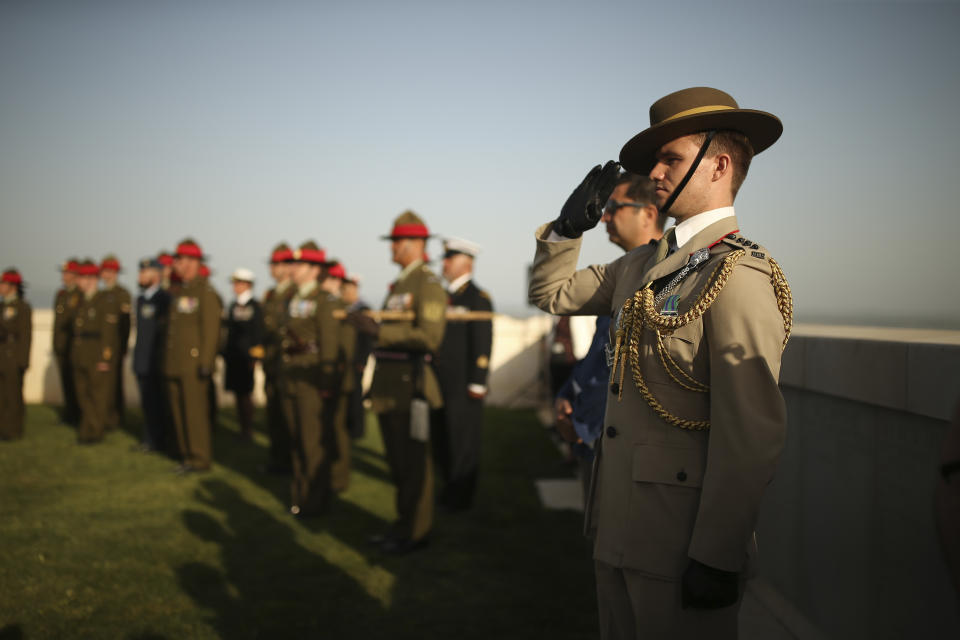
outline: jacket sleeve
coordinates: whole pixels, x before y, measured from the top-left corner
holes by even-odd
[[[381,327],[378,339],[378,346],[413,351],[436,352],[442,343],[446,321],[447,294],[435,276],[430,275],[421,285],[416,297],[416,316],[413,322],[386,323]]]
[[[131,294],[124,289],[119,292],[120,302],[118,311],[119,319],[118,325],[119,333],[119,344],[121,356],[128,352],[129,339],[131,330]]]
[[[18,321],[20,325],[19,329],[20,335],[20,339],[18,344],[17,361],[18,366],[22,369],[28,368],[29,364],[32,339],[32,309],[29,304],[23,301],[21,310]]]
[[[201,338],[199,366],[211,371],[213,370],[221,339],[221,328],[222,306],[221,302],[215,291],[209,286],[205,286],[201,294],[203,296],[200,308],[200,324]]]
[[[326,295],[320,298],[316,315],[317,329],[317,346],[321,373],[319,383],[320,389],[329,393],[338,390],[339,377],[338,373],[340,350],[340,321],[335,318],[333,312],[337,307],[336,300]]]
[[[467,380],[469,385],[477,385],[474,390],[481,392],[480,386],[485,390],[489,371],[489,363],[492,346],[492,321],[477,321],[468,323],[468,361],[469,371]],[[475,289],[475,302],[471,306],[472,310],[481,311],[493,311],[492,301],[487,294],[479,289]]]
[[[758,515],[762,493],[772,477],[785,440],[786,426],[786,407],[778,385],[784,327],[765,263],[739,264],[704,319],[710,358],[710,429],[700,503],[688,552],[689,556],[709,566],[728,571],[740,571],[743,567]]]
[[[596,265],[577,271],[576,267],[581,244],[581,238],[551,242],[546,240],[552,229],[552,223],[547,223],[536,230],[536,251],[528,288],[529,301],[542,310],[556,315],[599,315],[608,313],[616,282],[610,265]]]

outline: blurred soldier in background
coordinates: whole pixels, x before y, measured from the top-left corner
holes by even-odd
[[[107,254],[100,263],[100,277],[103,285],[102,292],[108,312],[117,318],[116,322],[111,322],[109,326],[115,326],[118,332],[118,351],[116,355],[117,365],[109,372],[114,389],[113,399],[109,405],[105,423],[107,431],[123,425],[125,402],[123,386],[123,364],[128,347],[131,323],[131,296],[128,290],[117,283],[118,274],[122,267],[114,254]]]
[[[324,436],[324,454],[331,456],[331,489],[336,492],[343,492],[349,487],[351,464],[351,440],[347,427],[347,416],[349,401],[356,383],[352,365],[356,340],[356,328],[345,321],[336,321],[339,337],[338,372],[339,384],[332,397],[324,403],[329,407],[325,413]],[[343,265],[337,262],[326,269],[320,287],[330,295],[329,311],[344,310],[348,307],[341,297],[342,285],[346,275]]]
[[[492,339],[492,320],[447,323],[442,345],[434,362],[443,395],[443,407],[434,412],[432,422],[433,452],[444,484],[437,505],[450,512],[471,508],[475,494],[481,446],[483,418],[483,400],[486,394]],[[449,238],[444,244],[443,273],[448,295],[448,308],[455,311],[493,311],[490,296],[475,284],[472,278],[475,259],[480,249],[477,244],[457,238]]]
[[[209,422],[211,426],[211,430],[216,430],[219,426],[219,415],[218,396],[217,389],[214,378],[217,368],[215,358],[211,376],[210,383],[207,389]],[[226,331],[222,316],[218,334],[217,347],[217,355],[223,350],[226,340]],[[204,261],[200,266],[199,271],[199,278],[208,283],[210,283],[211,269]],[[211,283],[210,286],[216,296],[222,313],[225,313],[224,302],[222,297]]]
[[[392,320],[379,325],[368,316],[356,311],[347,317],[360,331],[376,337],[376,367],[369,395],[380,424],[388,461],[397,490],[396,505],[398,519],[385,534],[373,536],[370,541],[379,545],[384,553],[404,554],[427,546],[433,519],[433,473],[429,450],[429,409],[442,407],[442,398],[436,376],[429,363],[443,340],[447,296],[439,279],[425,263],[425,244],[430,235],[426,225],[414,212],[406,211],[396,219],[390,235],[392,260],[402,269],[382,307],[386,312],[411,312],[412,319]]]
[[[235,395],[238,420],[241,430],[241,437],[250,441],[253,436],[253,406],[252,395],[256,360],[263,357],[262,335],[263,331],[263,317],[260,305],[253,296],[254,273],[248,269],[238,267],[231,276],[235,299],[228,308],[225,319],[226,335],[226,343],[222,353],[225,365],[225,377],[224,388]]]
[[[292,279],[297,289],[289,302],[284,328],[282,368],[283,401],[286,420],[291,429],[293,478],[291,486],[291,514],[301,517],[315,516],[322,513],[329,504],[331,454],[324,451],[324,430],[333,427],[324,422],[340,382],[337,367],[339,346],[338,323],[333,316],[333,305],[328,293],[321,290],[318,280],[326,263],[326,254],[312,241],[307,241],[293,252]]]
[[[170,294],[162,288],[162,266],[158,259],[143,259],[140,263],[138,282],[140,290],[136,305],[136,340],[133,356],[133,371],[137,378],[144,418],[144,432],[140,448],[144,451],[165,451],[168,444],[166,434],[169,415],[169,408],[165,398],[162,373],[162,362],[164,355],[164,341],[170,301]]]
[[[291,472],[291,448],[290,431],[285,419],[281,400],[280,377],[282,358],[282,335],[289,302],[296,290],[290,278],[290,270],[293,253],[285,242],[276,246],[271,254],[270,263],[271,276],[277,284],[265,293],[262,305],[264,329],[263,340],[264,350],[262,364],[265,379],[264,388],[266,399],[267,424],[270,441],[269,458],[266,470],[271,473],[285,474]]]
[[[64,404],[61,413],[61,421],[75,427],[79,420],[79,411],[70,360],[70,353],[73,318],[82,296],[76,285],[76,274],[78,263],[76,258],[69,258],[60,268],[63,287],[57,291],[54,302],[53,350],[60,377]]]
[[[199,245],[191,239],[186,239],[177,246],[174,268],[182,282],[171,299],[167,330],[164,369],[171,412],[183,463],[177,470],[181,473],[209,470],[211,463],[211,428],[209,420],[208,391],[217,353],[220,329],[221,308],[218,296],[206,280],[200,277],[200,268],[203,254]]]
[[[9,268],[0,277],[0,440],[13,440],[23,436],[24,423],[23,376],[29,365],[32,333],[32,311],[30,306],[23,298],[23,280],[17,269]]]
[[[363,378],[367,363],[373,348],[373,341],[371,336],[365,333],[353,331],[354,336],[353,359],[346,363],[350,371],[349,375],[353,378],[348,401],[347,418],[347,431],[353,439],[358,439],[363,437],[365,430],[365,414],[363,396]],[[359,289],[360,277],[354,274],[349,274],[342,284],[341,295],[348,312],[360,312],[370,308],[359,296]]]
[[[172,254],[164,250],[160,252],[157,259],[161,266],[161,288],[165,289],[169,289],[171,285],[173,277],[173,265],[174,259]]]
[[[94,444],[103,440],[106,420],[115,395],[115,384],[112,372],[116,370],[119,360],[119,331],[117,326],[119,319],[112,304],[97,290],[99,266],[88,259],[79,265],[77,283],[83,297],[74,318],[71,358],[77,395],[81,413],[81,417],[77,435],[79,444]]]

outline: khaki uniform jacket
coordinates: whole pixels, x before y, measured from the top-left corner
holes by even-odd
[[[333,317],[333,310],[337,308],[335,299],[317,285],[305,296],[298,291],[289,299],[283,330],[282,351],[282,383],[294,385],[295,381],[304,381],[316,386],[323,392],[335,392],[339,383],[339,337],[340,321]]]
[[[126,354],[128,349],[131,326],[131,312],[132,306],[131,299],[131,295],[128,290],[118,284],[112,287],[103,289],[101,292],[106,301],[110,313],[117,317],[117,328],[119,337],[120,357]]]
[[[220,339],[221,303],[219,297],[206,280],[198,277],[181,285],[171,292],[171,298],[168,314],[166,345],[163,369],[164,376],[187,378],[196,377],[201,368],[213,372]]]
[[[62,288],[55,295],[54,306],[53,349],[55,354],[59,359],[69,355],[71,333],[74,316],[83,296],[79,289],[74,287],[70,289]]]
[[[339,361],[340,367],[339,371],[342,378],[340,393],[349,394],[361,383],[352,366],[355,360],[357,340],[357,333],[354,326],[344,321],[340,321],[339,332]],[[340,298],[334,298],[334,308],[340,310],[347,311],[347,304]]]
[[[281,362],[283,332],[289,301],[297,288],[290,282],[282,291],[275,287],[266,292],[262,302],[262,306],[264,327],[263,344],[264,353],[262,363],[265,376],[272,379],[278,374]]]
[[[684,266],[691,252],[710,246],[710,259],[671,293],[680,295],[679,314],[686,312],[709,282],[717,264],[733,249],[748,249],[717,298],[705,314],[664,338],[666,349],[686,375],[709,386],[708,394],[685,390],[669,375],[659,357],[654,332],[645,327],[639,346],[640,368],[649,390],[669,412],[678,417],[711,422],[709,431],[693,431],[671,425],[656,414],[639,392],[628,363],[620,401],[612,390],[608,393],[603,435],[595,467],[586,525],[595,535],[595,559],[617,567],[625,567],[676,580],[692,558],[710,566],[729,571],[743,571],[750,547],[762,494],[773,473],[785,440],[786,414],[778,380],[785,329],[773,289],[765,248],[745,246],[733,216],[710,225],[674,254],[655,265],[655,246],[641,246],[612,263],[575,271],[581,239],[546,242],[550,224],[537,230],[537,249],[529,291],[531,302],[554,314],[612,314],[615,318],[624,301],[647,283],[669,276]]]
[[[413,320],[384,322],[381,327],[374,352],[377,360],[369,395],[375,412],[407,411],[413,398],[420,395],[435,409],[444,404],[433,366],[423,361],[425,356],[432,357],[442,343],[446,322],[445,317],[447,294],[439,279],[424,263],[393,283],[383,306],[384,310],[416,312]]]
[[[32,335],[32,311],[30,305],[20,297],[10,302],[6,302],[0,299],[0,366],[6,372],[14,372],[18,370],[25,370],[29,365],[29,360]]]
[[[103,292],[96,292],[91,298],[83,296],[74,316],[70,358],[73,366],[86,368],[95,366],[100,362],[108,363],[112,371],[119,360],[119,344],[118,317],[109,301],[104,297]]]

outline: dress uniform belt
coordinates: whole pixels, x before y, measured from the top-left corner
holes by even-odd
[[[421,352],[401,351],[376,349],[372,352],[376,360],[410,362],[415,361],[432,362],[432,354],[427,352]]]

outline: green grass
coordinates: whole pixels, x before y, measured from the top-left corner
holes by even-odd
[[[186,638],[589,638],[597,636],[592,563],[578,513],[545,510],[538,501],[534,479],[570,475],[531,412],[488,409],[486,415],[483,465],[477,508],[465,514],[437,516],[430,548],[405,557],[385,557],[365,542],[368,535],[383,529],[393,514],[393,494],[375,425],[356,445],[352,484],[323,519],[299,522],[287,514],[287,480],[258,472],[266,457],[266,438],[259,432],[253,443],[237,440],[233,410],[223,410],[214,445],[215,468],[208,474],[179,477],[170,472],[175,463],[161,456],[130,452],[140,430],[138,413],[129,414],[130,432],[115,432],[100,446],[78,447],[73,430],[58,423],[52,407],[30,406],[24,440],[0,444],[0,639],[81,638],[179,639]]]

